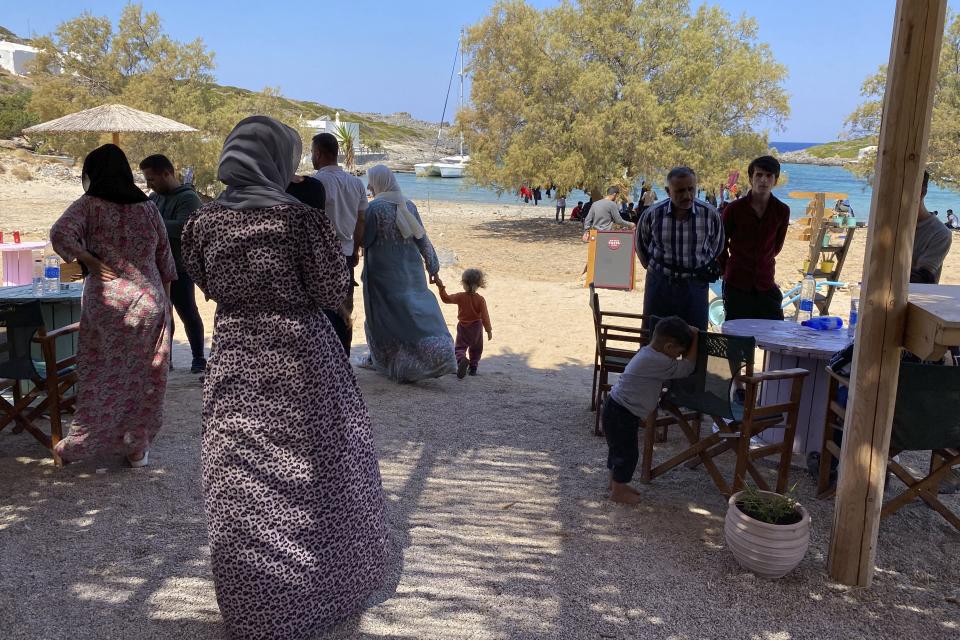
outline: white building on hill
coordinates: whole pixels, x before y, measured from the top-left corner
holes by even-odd
[[[37,48],[27,45],[5,41],[0,41],[0,67],[11,73],[22,76],[27,74],[29,64],[36,56],[39,51]]]
[[[361,149],[360,128],[359,123],[340,121],[338,111],[333,122],[326,116],[313,120],[304,121],[304,126],[314,129],[316,133],[330,133],[336,136],[340,141],[340,135],[338,135],[338,129],[342,127],[352,135],[354,150],[358,153]]]

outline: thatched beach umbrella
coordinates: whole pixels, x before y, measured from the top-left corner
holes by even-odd
[[[119,145],[119,136],[120,132],[139,133],[177,133],[196,132],[196,129],[168,118],[142,111],[118,104],[108,104],[67,115],[50,121],[32,126],[23,130],[24,134],[54,134],[95,132],[112,133],[114,144]]]

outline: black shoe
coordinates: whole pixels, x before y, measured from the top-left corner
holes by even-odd
[[[469,375],[472,376],[476,376],[477,374],[477,367],[472,365],[469,369]]]
[[[468,362],[466,358],[462,358],[462,359],[458,361],[457,372],[457,377],[462,380],[466,375],[468,366]]]
[[[191,369],[192,374],[204,373],[207,363],[206,359],[201,357],[202,358],[194,358],[192,362]]]

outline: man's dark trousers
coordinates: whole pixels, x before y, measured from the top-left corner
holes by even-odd
[[[171,302],[182,322],[190,344],[193,360],[204,359],[204,327],[196,304],[194,283],[186,271],[178,271],[177,280],[171,283],[170,292]],[[175,331],[175,322],[172,321],[172,332]]]
[[[343,347],[345,354],[349,358],[351,350],[352,338],[352,317],[354,306],[354,292],[356,285],[354,278],[355,272],[355,267],[350,266],[349,269],[350,284],[347,296],[340,309],[324,309],[323,311],[333,327]],[[346,259],[350,260],[349,255]]]
[[[784,315],[781,306],[783,298],[782,293],[778,287],[764,291],[759,291],[755,289],[748,291],[731,286],[724,282],[723,292],[725,313],[724,320],[755,319],[784,320]]]
[[[708,319],[708,286],[705,281],[695,278],[672,278],[648,268],[646,275],[643,308],[643,314],[661,317],[678,316],[690,325],[706,331]]]

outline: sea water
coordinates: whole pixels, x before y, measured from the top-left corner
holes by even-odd
[[[814,192],[838,192],[848,194],[851,205],[858,220],[868,220],[872,195],[872,191],[868,183],[842,167],[824,166],[786,163],[782,167],[781,184],[774,189],[774,194],[790,206],[792,219],[804,217],[808,199],[791,199],[788,194],[795,191]],[[459,178],[418,177],[413,174],[397,174],[398,183],[406,196],[422,207],[428,200],[511,205],[523,205],[522,201],[516,193],[508,191],[499,196],[495,191],[472,186],[467,180]],[[947,208],[960,213],[960,193],[941,188],[931,182],[926,199],[927,208],[931,211],[939,210],[941,220],[945,219]],[[579,190],[575,190],[567,195],[567,216],[579,200],[588,201],[588,195]],[[541,200],[537,208],[542,209],[545,215],[553,215],[555,208],[555,193],[551,193],[552,198]],[[659,198],[666,197],[661,181],[654,180],[654,188]],[[793,150],[811,145],[807,143],[788,143],[776,142],[771,144],[781,146],[794,145]],[[835,202],[827,200],[827,206],[831,208]],[[534,209],[532,204],[524,206]],[[635,193],[631,198],[636,202]]]

